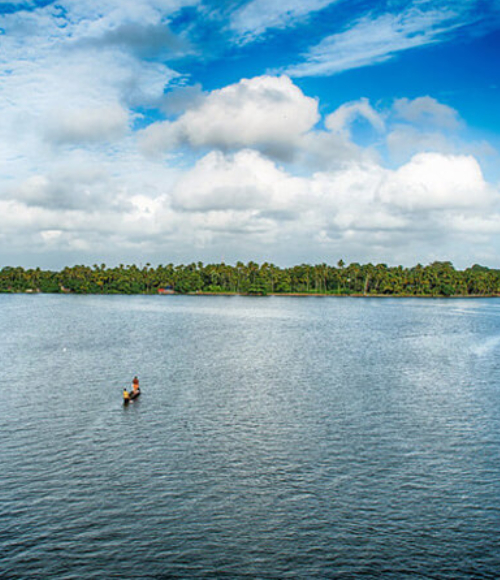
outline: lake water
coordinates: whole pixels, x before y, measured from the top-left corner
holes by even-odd
[[[294,578],[500,578],[500,300],[200,297],[0,295],[0,361],[3,380],[0,420],[0,578]],[[137,373],[141,382],[141,398],[124,408],[121,391]]]

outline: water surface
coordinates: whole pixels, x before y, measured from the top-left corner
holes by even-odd
[[[0,361],[4,384],[0,420],[0,576],[8,578],[371,578],[494,578],[500,576],[500,300],[199,297],[0,295]],[[138,374],[143,392],[139,400],[124,408],[120,391]]]

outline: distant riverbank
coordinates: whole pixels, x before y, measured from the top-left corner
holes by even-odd
[[[189,296],[252,296],[275,297],[283,297],[338,298],[377,298],[381,299],[388,298],[425,298],[429,299],[436,298],[444,298],[461,299],[468,298],[472,299],[483,298],[493,298],[500,297],[499,293],[485,294],[450,295],[446,296],[437,294],[435,295],[411,294],[361,294],[315,293],[271,293],[263,295],[250,294],[246,293],[222,292],[218,293],[210,292],[197,292],[186,294]]]
[[[0,270],[0,292],[22,293],[103,294],[219,295],[284,296],[419,297],[490,297],[500,295],[500,271],[476,264],[463,270],[458,270],[449,262],[434,262],[426,266],[420,264],[410,267],[352,263],[347,265],[340,259],[335,267],[324,263],[314,265],[304,264],[288,267],[280,267],[270,263],[238,262],[234,265],[193,263],[186,265],[167,264],[153,267],[149,264],[139,267],[135,265],[108,267],[104,264],[91,266],[77,265],[57,271],[6,266]]]
[[[500,297],[500,293],[482,294],[468,294],[446,295],[436,294],[432,295],[416,294],[365,294],[353,293],[349,294],[333,293],[249,293],[227,292],[205,292],[201,291],[185,293],[171,292],[167,294],[157,293],[147,293],[143,292],[135,293],[125,293],[113,292],[107,293],[85,292],[86,293],[69,291],[57,292],[43,292],[38,290],[16,291],[9,290],[5,291],[0,291],[0,294],[33,295],[62,294],[68,295],[109,296],[155,296],[162,297],[166,296],[211,297],[257,297],[261,298],[276,297],[315,298],[367,298],[380,299],[399,298],[403,299],[408,298],[431,299],[465,299],[496,298]]]

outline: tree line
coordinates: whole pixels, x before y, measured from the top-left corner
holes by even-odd
[[[279,267],[271,263],[238,262],[234,265],[193,263],[185,265],[163,264],[153,267],[148,263],[141,267],[121,264],[115,267],[108,267],[104,264],[91,266],[77,265],[57,271],[5,266],[0,271],[0,292],[102,294],[155,294],[160,292],[185,294],[198,293],[228,293],[258,295],[277,294],[296,294],[422,296],[485,296],[500,295],[500,270],[475,265],[463,270],[456,270],[452,263],[447,261],[409,267],[352,263],[347,265],[340,259],[335,266],[324,263],[315,265],[303,264],[290,267]]]

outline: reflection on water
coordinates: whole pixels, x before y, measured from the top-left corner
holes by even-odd
[[[0,455],[0,569],[5,577],[261,578],[402,577],[496,577],[500,566],[497,542],[500,525],[500,396],[499,392],[500,300],[321,299],[315,298],[4,296],[0,297],[0,358],[5,385],[0,422],[2,441]],[[136,373],[141,378],[142,398],[124,408],[120,393]]]

